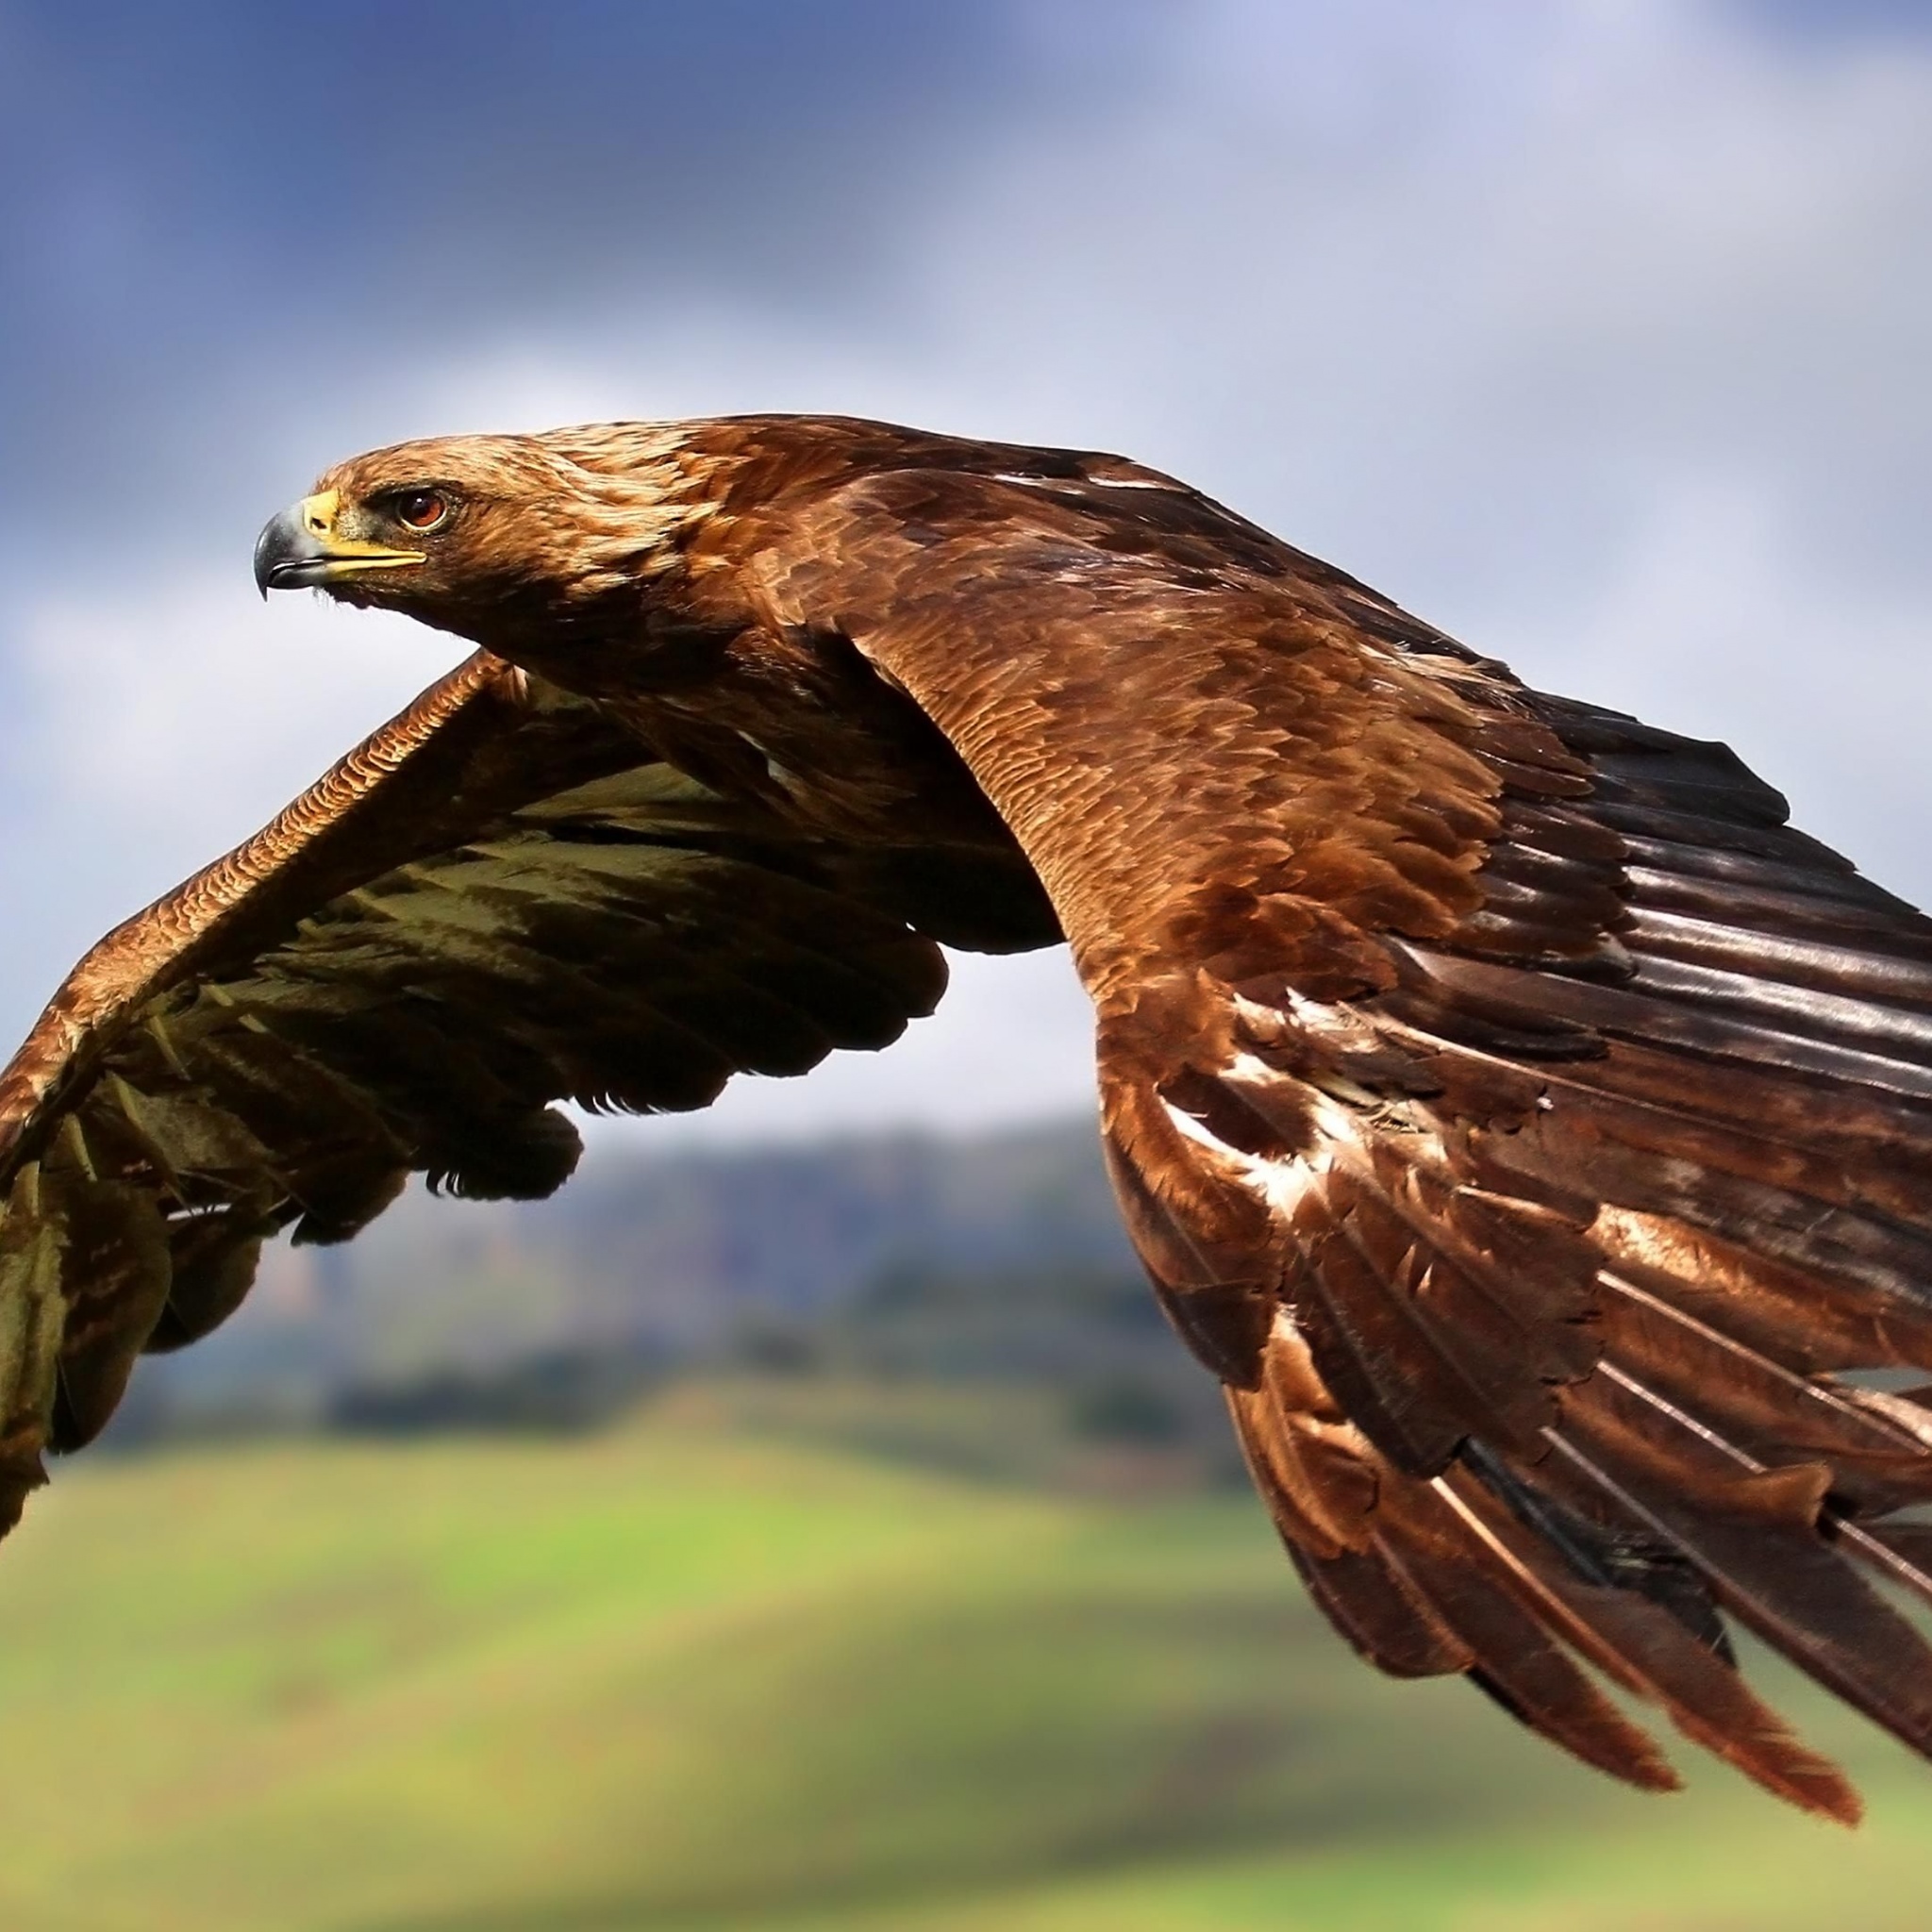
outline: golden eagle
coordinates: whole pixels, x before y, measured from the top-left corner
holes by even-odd
[[[704,1107],[735,1073],[801,1074],[835,1048],[881,1048],[941,996],[943,946],[1005,952],[1066,941],[1095,1007],[1103,1138],[1124,1218],[1173,1326],[1221,1382],[1257,1486],[1307,1589],[1355,1648],[1393,1674],[1465,1674],[1543,1737],[1640,1787],[1675,1782],[1654,1742],[1604,1691],[1607,1679],[1786,1799],[1849,1820],[1856,1794],[1746,1687],[1726,1629],[1748,1628],[1919,1751],[1932,1754],[1932,1653],[1893,1599],[1932,1593],[1932,1394],[1896,1371],[1932,1371],[1932,923],[1787,824],[1785,802],[1726,750],[1541,691],[1173,478],[1110,456],[964,441],[849,419],[759,417],[411,442],[345,462],[262,533],[257,580],[404,611],[481,647],[249,841],[102,941],[61,987],[0,1086],[0,1512],[105,1424],[139,1354],[192,1342],[236,1308],[266,1239],[346,1240],[420,1172],[459,1195],[541,1197],[570,1174],[578,1140],[553,1102],[644,1111]]]

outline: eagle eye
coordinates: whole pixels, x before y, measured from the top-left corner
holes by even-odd
[[[444,523],[449,513],[449,505],[443,493],[431,490],[405,491],[396,501],[395,513],[399,521],[412,531],[424,532],[433,530]]]

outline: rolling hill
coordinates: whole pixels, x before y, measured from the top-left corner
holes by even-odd
[[[1863,1928],[1920,1927],[1932,1871],[1932,1777],[1849,1718],[1798,1699],[1820,1742],[1849,1747],[1875,1804],[1857,1838],[1789,1815],[1721,1771],[1690,1765],[1692,1793],[1670,1803],[1624,1792],[1557,1758],[1459,1684],[1393,1686],[1360,1669],[1304,1606],[1254,1507],[1232,1494],[1112,1501],[1097,1486],[968,1481],[852,1451],[864,1389],[687,1386],[613,1432],[558,1441],[449,1439],[376,1445],[322,1439],[166,1453],[63,1468],[0,1558],[0,1923],[14,1932],[952,1932],[1624,1931],[1775,1932],[1850,1917]],[[1016,1436],[1040,1424],[1014,1393],[978,1410],[983,1431]],[[945,1409],[907,1389],[908,1414]]]

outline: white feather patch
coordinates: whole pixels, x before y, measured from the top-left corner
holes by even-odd
[[[1025,487],[1052,490],[1084,486],[1124,490],[1174,491],[1177,486],[1168,481],[1145,478],[1090,476],[1080,478],[1047,477],[1020,473],[993,473],[993,479]]]

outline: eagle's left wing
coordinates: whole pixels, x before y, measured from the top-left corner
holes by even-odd
[[[1851,1817],[1856,1795],[1757,1702],[1734,1666],[1724,1624],[1734,1617],[1922,1752],[1932,1752],[1932,1652],[1873,1583],[1932,1593],[1923,1531],[1903,1511],[1932,1497],[1932,1407],[1851,1372],[1932,1364],[1932,924],[1784,824],[1783,802],[1724,750],[1535,693],[1362,588],[1162,476],[1111,459],[1010,451],[995,463],[875,470],[800,501],[761,562],[773,623],[835,625],[941,725],[1017,835],[1052,895],[1096,1007],[1106,1143],[1132,1234],[1175,1325],[1223,1381],[1257,1483],[1316,1600],[1360,1652],[1398,1675],[1463,1671],[1533,1727],[1600,1768],[1650,1788],[1675,1782],[1649,1739],[1602,1693],[1600,1677],[1657,1703],[1685,1733],[1800,1805]]]
[[[106,1423],[140,1353],[189,1343],[230,1314],[249,1287],[263,1241],[286,1228],[299,1241],[344,1240],[383,1209],[414,1171],[460,1194],[545,1195],[572,1171],[578,1137],[552,1101],[649,1110],[706,1106],[735,1072],[801,1073],[837,1047],[882,1047],[936,1003],[946,980],[941,953],[913,923],[940,908],[942,937],[991,944],[1036,914],[1037,888],[1017,859],[828,848],[696,785],[590,705],[482,654],[434,686],[247,842],[108,937],[77,967],[0,1080],[0,1532],[42,1474],[42,1451],[79,1446]]]

